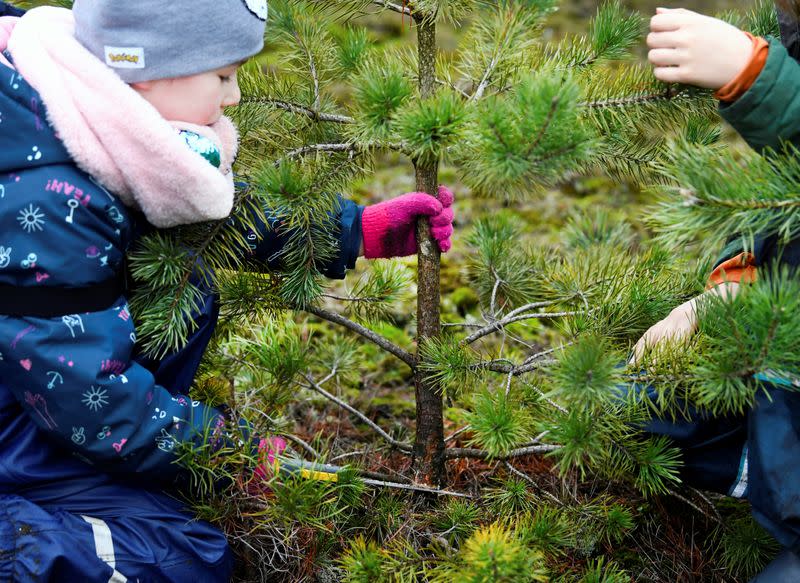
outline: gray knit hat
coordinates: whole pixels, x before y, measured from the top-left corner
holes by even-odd
[[[75,0],[73,7],[77,40],[116,72],[127,83],[187,76],[218,69],[249,58],[261,50],[267,16],[267,0],[171,0],[167,2],[151,0]]]

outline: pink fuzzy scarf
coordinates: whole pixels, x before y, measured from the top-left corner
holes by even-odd
[[[140,209],[154,226],[165,227],[223,218],[231,212],[234,193],[231,167],[237,150],[238,136],[233,123],[225,117],[212,126],[199,127],[188,124],[172,124],[161,117],[158,111],[80,44],[74,37],[74,21],[71,10],[42,6],[29,11],[11,27],[9,19],[3,19],[0,33],[0,48],[6,43],[17,70],[40,95],[47,108],[49,121],[79,167],[120,198],[124,204]],[[188,147],[178,134],[176,127],[193,131],[214,141],[221,150],[222,164],[218,170]]]

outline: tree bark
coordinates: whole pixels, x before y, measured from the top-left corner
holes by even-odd
[[[440,389],[426,379],[418,366],[415,373],[416,419],[416,433],[414,447],[416,482],[438,486],[443,485],[445,460],[444,453],[443,407]],[[440,330],[440,251],[430,235],[428,219],[420,219],[417,224],[418,263],[417,340],[417,358],[422,359],[420,348],[428,338],[438,337]],[[434,21],[415,16],[417,27],[420,95],[422,99],[432,96],[436,89],[435,74],[436,42]],[[436,195],[438,186],[438,162],[422,164],[415,160],[416,190]]]

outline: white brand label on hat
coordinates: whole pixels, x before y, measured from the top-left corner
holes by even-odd
[[[105,60],[107,65],[112,68],[131,69],[140,69],[145,68],[145,62],[144,49],[141,47],[119,47],[105,46]]]
[[[266,21],[268,16],[268,5],[267,0],[244,0],[245,3],[249,10],[262,20]]]

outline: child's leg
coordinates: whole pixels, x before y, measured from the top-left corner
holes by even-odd
[[[232,567],[232,559],[224,534],[206,522],[193,520],[189,514],[180,511],[180,503],[162,494],[109,483],[58,499],[35,500],[37,492],[25,492],[24,496],[12,494],[0,496],[0,580],[29,581],[78,581],[107,583],[124,581],[221,582],[229,580]]]
[[[87,523],[83,526],[74,524],[74,517],[51,515],[29,501],[17,495],[0,495],[0,581],[18,581],[23,582],[56,580],[98,582],[121,581],[113,578],[114,569],[98,557],[93,540],[91,527]]]
[[[655,418],[644,424],[642,428],[645,432],[669,437],[682,452],[683,465],[680,472],[681,479],[691,486],[743,498],[746,493],[747,468],[744,463],[746,450],[747,421],[744,416],[711,417],[699,413],[690,407],[685,418],[679,416],[676,420]],[[625,388],[623,392],[634,391],[638,394],[646,393],[650,398],[654,398],[654,389],[649,386],[634,385]]]
[[[794,551],[800,551],[800,395],[794,390],[784,390],[775,385],[770,385],[769,396],[761,390],[757,395],[756,402],[750,413],[748,423],[748,455],[749,485],[748,498],[751,503],[753,514],[760,524],[784,546]]]

